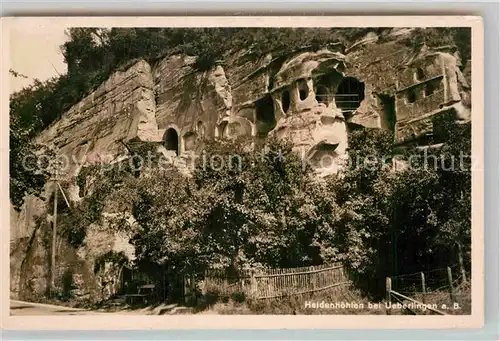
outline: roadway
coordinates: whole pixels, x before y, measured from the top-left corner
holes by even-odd
[[[14,300],[10,300],[10,315],[13,316],[41,315],[87,315],[104,314],[101,312],[87,310],[54,305],[37,303],[27,302]]]

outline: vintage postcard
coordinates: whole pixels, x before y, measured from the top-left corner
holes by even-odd
[[[483,19],[471,16],[389,17],[50,17],[2,18],[3,155],[2,218],[3,227],[2,270],[2,328],[23,329],[355,328],[481,328],[484,314],[483,205]]]

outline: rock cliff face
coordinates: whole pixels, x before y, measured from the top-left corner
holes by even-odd
[[[395,143],[406,143],[433,131],[432,118],[445,112],[453,111],[459,119],[468,120],[470,115],[469,84],[459,68],[461,62],[454,46],[429,49],[426,45],[410,46],[406,43],[412,36],[412,29],[396,29],[381,37],[372,32],[348,48],[334,42],[320,50],[305,47],[288,54],[277,52],[260,57],[253,56],[247,50],[228,54],[223,62],[217,64],[210,71],[200,72],[193,68],[195,57],[177,55],[164,58],[154,65],[139,61],[127,70],[115,73],[95,91],[69,110],[56,122],[39,136],[39,142],[57,146],[75,165],[106,158],[110,161],[125,151],[122,143],[133,139],[163,143],[167,149],[180,155],[194,150],[201,138],[250,136],[260,143],[270,135],[291,139],[295,147],[307,157],[314,158],[326,153],[335,159],[346,154],[348,130],[357,126],[385,129],[395,132]],[[71,169],[76,174],[78,166]]]
[[[62,115],[61,119],[44,131],[38,138],[38,142],[56,147],[59,154],[67,156],[64,162],[68,162],[69,167],[62,167],[70,170],[70,175],[76,175],[78,171],[78,166],[90,162],[95,162],[103,158],[108,158],[104,161],[112,161],[112,158],[124,152],[123,142],[133,139],[148,141],[157,140],[156,110],[153,79],[150,65],[144,61],[139,61],[127,70],[116,72],[92,93]]]
[[[127,152],[123,143],[132,140],[157,142],[173,153],[183,158],[194,153],[202,138],[249,136],[253,139],[257,148],[270,136],[290,139],[297,151],[310,160],[320,176],[338,171],[347,150],[349,132],[360,127],[385,129],[394,132],[395,144],[427,143],[425,138],[434,131],[433,118],[450,112],[459,120],[470,120],[470,67],[461,72],[461,60],[454,46],[429,49],[426,45],[410,46],[413,29],[395,29],[381,37],[372,31],[348,48],[335,42],[319,50],[307,47],[298,48],[292,53],[275,52],[258,57],[245,50],[229,53],[209,71],[199,72],[193,68],[195,57],[177,55],[164,58],[154,65],[139,61],[125,71],[116,72],[96,90],[73,107],[38,137],[39,142],[55,146],[68,158],[68,178],[75,177],[82,165],[102,161],[111,162]],[[12,213],[11,232],[14,247],[11,252],[20,254],[11,263],[13,293],[27,291],[26,279],[19,280],[20,267],[38,264],[32,258],[43,259],[42,243],[29,253],[19,251],[40,234],[33,226],[33,216],[43,214],[45,204],[37,199],[27,199],[23,213]],[[75,260],[88,258],[90,250],[78,250]],[[92,265],[86,265],[79,275],[89,272]],[[108,252],[110,247],[102,248],[101,253]],[[29,284],[36,287],[40,290],[41,284]],[[88,248],[93,246],[89,239]],[[100,237],[109,238],[105,233]]]

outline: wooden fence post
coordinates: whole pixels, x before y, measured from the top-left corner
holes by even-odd
[[[245,291],[245,281],[244,277],[241,277],[240,280],[241,293],[244,293]]]
[[[256,299],[258,298],[257,287],[257,280],[255,276],[255,272],[256,271],[252,270],[251,275],[251,296],[252,299]]]
[[[450,267],[447,267],[447,272],[449,285],[450,297],[452,302],[456,301],[454,300],[453,285],[452,272]]]
[[[391,303],[391,292],[392,290],[391,279],[392,278],[388,277],[386,279],[386,313],[387,315],[391,315],[391,307],[390,309]]]
[[[183,276],[184,288],[184,298],[185,304],[187,304],[189,300],[189,293],[188,278],[185,276]]]
[[[422,302],[425,303],[426,303],[425,301],[426,291],[425,280],[425,276],[423,272],[421,272],[422,291]]]
[[[190,277],[190,293],[192,305],[196,303],[196,283],[194,273],[192,273]]]

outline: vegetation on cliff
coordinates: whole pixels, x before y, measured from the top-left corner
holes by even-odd
[[[121,212],[110,225],[136,236],[131,240],[136,249],[136,264],[154,278],[158,265],[171,270],[171,277],[187,275],[201,276],[206,268],[222,268],[237,272],[244,269],[264,267],[294,267],[315,265],[340,260],[346,264],[357,287],[372,295],[382,294],[385,276],[429,270],[457,263],[461,251],[467,269],[470,265],[471,162],[467,157],[459,164],[461,154],[470,155],[470,125],[457,125],[448,121],[446,125],[451,143],[435,150],[409,150],[407,156],[412,154],[413,166],[394,172],[395,152],[390,135],[380,130],[364,130],[353,133],[350,139],[350,159],[354,160],[341,175],[318,180],[308,166],[303,164],[287,142],[271,141],[267,149],[257,154],[246,150],[243,142],[220,140],[208,142],[197,164],[192,178],[185,177],[174,168],[143,168],[138,176],[125,167],[118,171],[94,173],[93,190],[68,215],[76,218],[62,221],[63,229],[71,242],[83,242],[82,234],[90,223],[101,221],[103,206],[112,203],[115,212]],[[214,167],[206,167],[214,155],[221,163]],[[131,214],[134,219],[123,219]]]

